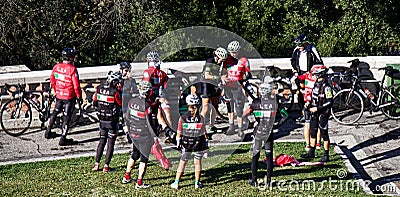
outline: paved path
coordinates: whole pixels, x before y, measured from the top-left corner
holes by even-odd
[[[378,193],[374,188],[380,187],[389,190],[398,190],[382,193],[400,195],[400,191],[396,188],[400,186],[400,170],[399,166],[400,160],[400,121],[390,120],[386,119],[383,115],[376,113],[372,115],[366,112],[358,125],[348,126],[339,125],[331,119],[330,124],[330,132],[333,142],[337,144],[336,151],[343,157],[345,162],[349,167],[350,172],[356,173],[356,177],[362,181],[372,181],[369,190]],[[78,141],[77,145],[62,147],[58,146],[59,137],[50,140],[44,139],[44,130],[34,129],[28,130],[25,134],[19,137],[11,137],[0,130],[0,165],[41,160],[47,160],[70,157],[83,156],[94,156],[98,141],[98,132],[95,124],[87,126],[81,126],[70,131],[70,137]],[[301,124],[296,124],[291,118],[288,123],[279,130],[275,130],[277,141],[298,141],[303,139],[303,129]],[[124,136],[119,136],[117,140],[115,147],[116,152],[128,152],[130,146],[127,142]],[[228,137],[222,134],[217,134],[213,136],[215,141],[227,141],[238,140],[236,135]]]

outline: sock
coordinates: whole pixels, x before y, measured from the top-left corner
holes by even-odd
[[[329,150],[324,150],[324,155],[329,155]]]
[[[138,179],[137,182],[138,185],[142,185],[142,179]]]
[[[125,178],[128,179],[130,179],[130,172],[126,172],[125,174]]]
[[[195,185],[196,185],[200,182],[198,180],[195,180]]]
[[[179,184],[179,180],[177,179],[175,179],[174,184]]]

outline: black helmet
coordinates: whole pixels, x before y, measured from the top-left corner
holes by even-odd
[[[301,34],[296,38],[295,42],[297,45],[301,45],[308,42],[308,36],[307,38],[306,34]]]
[[[127,68],[130,70],[131,68],[131,64],[128,62],[121,62],[120,64],[120,68],[121,70]]]
[[[76,54],[76,51],[74,49],[70,48],[65,48],[62,52],[62,56],[65,58],[74,58]]]

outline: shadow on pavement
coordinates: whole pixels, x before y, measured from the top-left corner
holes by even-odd
[[[400,133],[400,128],[399,128],[392,130],[383,135],[375,137],[360,143],[355,146],[348,151],[354,152],[361,149],[377,144],[388,142],[390,140],[392,140],[399,139]]]

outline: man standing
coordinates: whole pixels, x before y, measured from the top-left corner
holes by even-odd
[[[307,35],[303,34],[301,34],[295,39],[296,46],[293,52],[291,59],[291,63],[294,73],[296,77],[305,73],[311,70],[312,66],[316,64],[323,64],[323,62],[316,47],[313,45],[309,43]],[[298,102],[301,109],[302,111],[304,107],[304,101],[302,93],[298,90]],[[305,121],[304,120],[304,114],[297,119],[297,120],[301,122]],[[296,84],[299,89],[300,86],[300,80],[296,78]]]
[[[81,104],[82,102],[81,89],[80,85],[78,72],[76,68],[73,64],[76,55],[76,51],[71,48],[66,48],[62,51],[63,61],[56,64],[53,69],[50,78],[50,82],[52,87],[56,93],[56,102],[54,111],[51,116],[49,122],[48,126],[45,133],[45,138],[49,139],[55,134],[50,131],[52,127],[55,122],[56,117],[60,112],[64,111],[62,127],[62,135],[60,139],[59,144],[61,146],[69,145],[73,143],[73,139],[68,139],[66,138],[68,131],[68,126],[72,113],[74,105],[75,107],[76,98]]]

